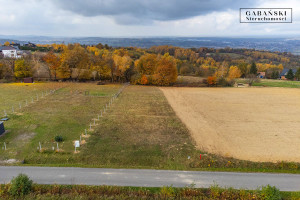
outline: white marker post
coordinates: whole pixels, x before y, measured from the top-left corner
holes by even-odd
[[[6,150],[6,143],[4,141],[4,150]]]
[[[90,122],[90,131],[92,128],[91,129],[92,125]]]
[[[42,146],[41,148],[41,143],[39,141],[39,146],[41,152]]]
[[[74,144],[75,148],[75,154],[76,152],[76,148],[79,148],[80,146],[80,142],[78,140],[74,142],[76,143]]]
[[[57,149],[59,152],[59,146],[57,141]]]

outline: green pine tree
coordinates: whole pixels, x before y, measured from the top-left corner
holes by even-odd
[[[300,80],[300,66],[297,70],[297,72],[295,74],[295,78],[298,80]]]
[[[294,79],[294,74],[292,69],[289,69],[289,70],[286,76],[287,79],[292,80]]]
[[[250,70],[250,74],[258,75],[257,74],[257,67],[254,61],[251,65]]]

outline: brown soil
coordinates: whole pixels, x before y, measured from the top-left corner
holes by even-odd
[[[258,161],[268,161],[272,162],[283,161],[289,161],[300,162],[300,90],[291,88],[161,88],[166,97],[178,116],[186,125],[189,129],[199,148],[208,152],[245,160]]]

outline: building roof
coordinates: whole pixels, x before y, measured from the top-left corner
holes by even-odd
[[[9,46],[0,46],[0,51],[5,50],[17,50],[13,47]]]
[[[288,72],[290,69],[286,68],[284,68],[282,72],[281,71],[280,76],[286,76]],[[297,71],[297,69],[292,69],[293,73],[295,74]]]

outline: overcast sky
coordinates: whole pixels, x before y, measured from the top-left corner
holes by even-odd
[[[33,35],[56,36],[83,36],[116,37],[153,36],[261,36],[288,35],[295,36],[300,33],[300,28],[299,24],[300,16],[300,0],[288,0],[284,1],[280,0],[0,0],[0,35]],[[267,8],[293,8],[293,24],[239,24],[239,9],[244,7]]]

